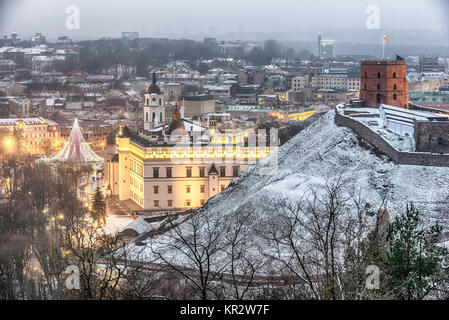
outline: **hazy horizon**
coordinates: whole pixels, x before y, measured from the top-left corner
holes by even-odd
[[[447,31],[448,4],[442,0],[397,0],[393,2],[386,0],[346,0],[338,2],[327,0],[302,1],[280,0],[275,2],[264,0],[254,0],[240,1],[236,0],[220,1],[194,0],[187,1],[177,0],[118,0],[112,1],[98,0],[94,2],[86,0],[41,0],[37,1],[27,0],[0,0],[0,33],[18,32],[20,37],[24,39],[30,38],[35,32],[41,32],[50,39],[54,39],[58,36],[67,35],[75,39],[97,39],[103,37],[120,37],[122,31],[138,31],[141,37],[196,38],[203,36],[244,38],[256,34],[284,34],[286,40],[312,41],[316,35],[306,33],[321,30],[340,31],[349,30],[358,31],[366,30],[366,35],[379,34],[387,30],[394,30],[427,34],[437,31]],[[65,26],[66,16],[65,9],[69,5],[77,5],[80,10],[80,30],[68,30]],[[376,5],[380,10],[380,30],[368,30],[365,26],[367,18],[366,8],[371,5]],[[353,36],[349,35],[340,41],[350,41]],[[296,37],[296,33],[305,33],[302,37]],[[361,39],[365,38],[362,33]]]

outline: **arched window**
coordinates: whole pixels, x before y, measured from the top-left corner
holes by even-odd
[[[381,103],[381,94],[377,94],[376,97],[376,103]]]
[[[163,105],[162,104],[162,100],[163,99],[159,98],[159,106]]]
[[[164,121],[163,117],[163,113],[161,111],[160,113],[160,117],[159,121],[162,122]]]
[[[150,121],[149,120],[149,115],[147,111],[146,116],[146,122]]]
[[[152,118],[152,122],[154,122],[156,117],[155,111],[154,113],[153,111]]]

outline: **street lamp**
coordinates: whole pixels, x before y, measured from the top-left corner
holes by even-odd
[[[12,153],[13,151],[14,153],[15,146],[15,142],[13,137],[6,137],[3,142],[4,147],[6,152]]]

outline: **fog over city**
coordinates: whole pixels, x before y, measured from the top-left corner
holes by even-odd
[[[227,1],[205,0],[116,0],[112,1],[64,0],[2,0],[0,4],[0,33],[9,33],[15,30],[24,38],[30,37],[36,32],[42,32],[52,39],[64,34],[76,39],[93,39],[101,37],[119,37],[122,31],[137,31],[144,37],[160,37],[200,39],[205,36],[213,36],[221,38],[235,38],[254,39],[274,36],[291,40],[309,41],[315,39],[315,34],[304,31],[331,30],[366,29],[367,6],[378,6],[380,10],[380,34],[386,30],[422,30],[426,35],[430,32],[447,30],[446,18],[448,11],[448,4],[443,0],[346,0],[342,1],[324,0],[283,0],[273,1],[263,0]],[[65,23],[67,17],[65,10],[68,5],[77,5],[80,10],[80,30],[66,30]],[[359,41],[352,33],[341,34],[341,41]],[[302,30],[304,34],[297,36]]]

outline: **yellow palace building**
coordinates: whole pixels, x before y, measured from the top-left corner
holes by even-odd
[[[122,201],[131,200],[143,210],[148,211],[177,211],[200,207],[205,204],[208,200],[224,190],[228,185],[250,166],[278,149],[278,138],[276,133],[269,136],[246,131],[219,132],[212,120],[210,128],[206,128],[181,118],[180,112],[176,111],[173,115],[173,121],[149,131],[144,131],[139,134],[132,134],[121,120],[120,130],[116,138],[116,153],[112,159],[106,162],[105,172],[108,183],[107,187],[110,194],[117,196]]]

